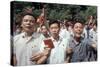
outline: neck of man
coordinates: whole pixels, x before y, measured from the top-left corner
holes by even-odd
[[[74,39],[78,42],[80,42],[81,37],[74,37]]]
[[[44,34],[44,35],[46,38],[50,36],[48,34]]]
[[[24,34],[28,37],[32,36],[33,32],[27,32]]]
[[[52,37],[57,41],[59,40],[59,35],[57,35],[55,36]]]

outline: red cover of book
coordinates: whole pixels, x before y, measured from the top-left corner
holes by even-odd
[[[54,47],[53,43],[51,39],[46,39],[48,40],[44,40],[44,44],[48,46],[48,48],[54,48]]]

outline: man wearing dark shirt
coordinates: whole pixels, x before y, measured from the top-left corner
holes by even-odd
[[[92,40],[88,39],[82,37],[81,35],[83,31],[84,26],[83,28],[84,25],[80,22],[76,22],[73,27],[73,31],[74,35],[73,38],[72,36],[69,42],[69,49],[67,50],[70,50],[70,62],[76,62],[89,61],[90,58],[88,54],[90,52],[93,50],[95,50],[96,52],[97,48],[96,50],[96,45],[93,41],[92,43]],[[92,49],[92,50],[91,51],[91,49]]]

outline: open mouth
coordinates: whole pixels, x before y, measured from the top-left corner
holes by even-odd
[[[32,25],[25,25],[26,27],[30,27]]]
[[[32,28],[32,26],[31,25],[27,25],[24,27],[28,28]]]

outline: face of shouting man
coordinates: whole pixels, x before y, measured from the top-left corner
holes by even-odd
[[[25,15],[22,20],[22,27],[24,32],[29,33],[33,33],[34,31],[35,19],[32,15]]]
[[[83,31],[83,25],[81,23],[77,22],[77,24],[76,22],[73,28],[74,36],[78,38],[80,38]]]

